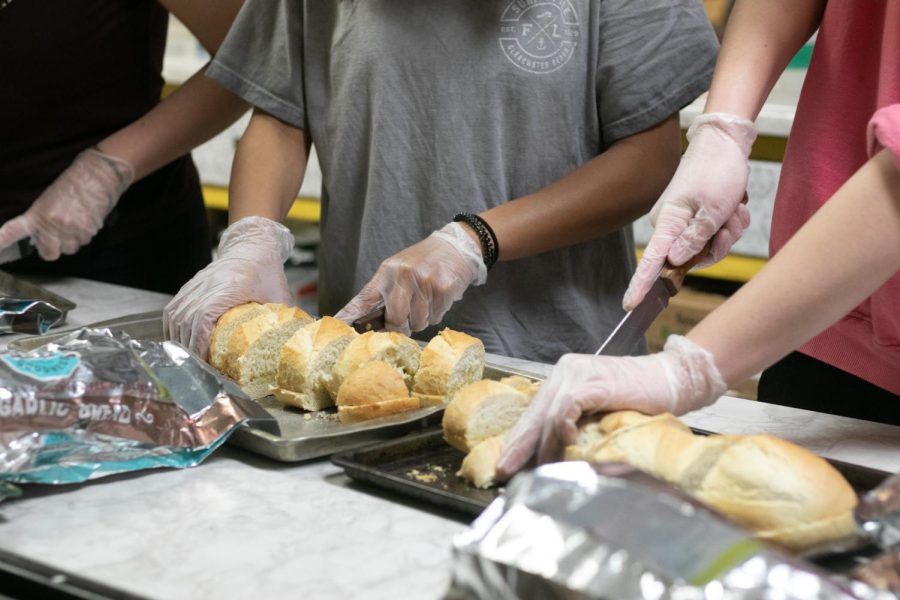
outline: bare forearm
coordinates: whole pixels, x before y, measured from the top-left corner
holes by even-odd
[[[247,103],[198,72],[166,99],[137,121],[101,141],[97,147],[102,151],[126,160],[135,168],[135,178],[139,179],[177,158],[185,154],[223,130],[247,110]]]
[[[289,125],[257,109],[254,113],[237,149],[232,169],[229,199],[229,224],[248,216],[261,216],[277,221],[283,220],[297,195],[305,172],[309,147],[304,131]]]
[[[886,150],[864,165],[835,195],[789,242],[760,273],[693,329],[688,337],[711,352],[725,381],[733,384],[767,367],[845,315],[900,269],[900,175]]]
[[[655,127],[619,141],[606,151],[559,180],[532,194],[503,204],[481,214],[497,234],[500,250],[499,260],[508,261],[589,240],[621,228],[649,210],[665,187],[677,165],[680,152],[680,139],[677,119],[673,116]]]
[[[729,19],[704,112],[728,112],[754,121],[769,93],[791,58],[818,27],[826,0],[737,0]]]

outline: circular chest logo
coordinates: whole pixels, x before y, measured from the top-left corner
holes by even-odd
[[[570,0],[513,0],[501,15],[501,30],[499,41],[503,52],[507,59],[519,68],[527,72],[540,74],[553,72],[563,67],[571,58],[574,53],[579,33],[578,17]]]

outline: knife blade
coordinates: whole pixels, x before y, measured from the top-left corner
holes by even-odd
[[[385,309],[383,305],[380,305],[369,313],[352,322],[351,326],[360,334],[370,331],[380,331],[385,329]]]
[[[34,244],[30,237],[26,237],[0,250],[0,264],[3,264],[18,260],[33,253],[35,248]]]
[[[683,265],[678,267],[672,266],[667,260],[659,274],[642,301],[632,310],[627,313],[597,351],[594,355],[615,356],[627,356],[632,352],[655,319],[667,306],[670,300],[681,288],[688,271],[708,255],[713,242],[709,241],[700,253]]]

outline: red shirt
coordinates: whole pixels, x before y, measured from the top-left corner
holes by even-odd
[[[787,147],[773,215],[769,254],[774,255],[787,241],[868,159],[877,142],[900,153],[900,118],[895,107],[879,113],[872,126],[873,143],[867,143],[867,127],[878,110],[900,103],[900,0],[831,0],[827,3]],[[836,324],[800,348],[802,352],[900,395],[900,273],[896,275]]]

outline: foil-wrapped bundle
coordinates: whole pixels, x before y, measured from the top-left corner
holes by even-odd
[[[234,384],[225,380],[175,342],[140,341],[107,329],[82,329],[58,341],[32,351],[0,353],[0,483],[72,483],[120,472],[159,467],[186,467],[196,465],[224,441],[232,430],[241,423],[253,419],[254,425],[278,433],[277,423],[263,408],[248,399]]]
[[[804,561],[750,538],[747,533],[682,492],[627,465],[611,463],[566,462],[543,466],[513,478],[502,497],[494,501],[473,524],[454,540],[454,559],[451,598],[504,599],[508,598],[623,599],[832,599],[859,598],[858,592]]]
[[[43,300],[34,300],[11,298],[0,298],[0,333],[8,333],[12,332],[34,334],[43,334],[63,319],[64,314],[62,310]]]

